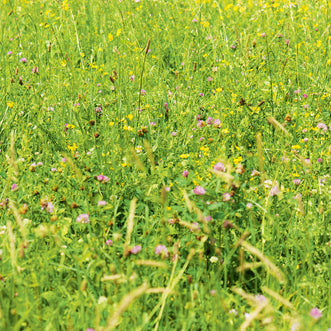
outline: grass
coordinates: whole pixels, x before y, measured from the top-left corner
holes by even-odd
[[[7,330],[289,330],[328,330],[331,326],[330,297],[330,124],[330,5],[325,1],[176,1],[95,1],[58,1],[2,0],[0,7],[0,163],[0,330]]]

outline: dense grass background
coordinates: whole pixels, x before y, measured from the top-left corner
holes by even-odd
[[[328,330],[331,326],[330,297],[330,124],[330,5],[325,1],[192,1],[188,0],[58,1],[0,0],[0,163],[0,330],[7,330],[246,330]]]

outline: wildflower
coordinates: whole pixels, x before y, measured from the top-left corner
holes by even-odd
[[[225,228],[232,228],[233,226],[232,222],[228,221],[229,220],[225,220],[223,226]]]
[[[195,232],[198,231],[196,232],[200,231],[200,227],[198,223],[197,222],[193,222],[195,223],[192,223],[192,228],[190,230],[191,232]]]
[[[259,176],[260,174],[260,172],[254,169],[253,170],[251,174],[252,177]]]
[[[249,209],[251,209],[253,207],[252,203],[247,203],[246,207]]]
[[[55,168],[51,168],[52,173],[53,172],[56,172],[58,170]]]
[[[191,21],[195,23],[199,21],[195,18]]]
[[[142,248],[140,245],[137,245],[133,247],[130,251],[131,254],[136,254],[140,252]]]
[[[215,296],[216,294],[216,290],[210,290],[210,294],[211,296]]]
[[[262,32],[264,33],[261,33],[261,37],[263,38],[266,37],[266,33]]]
[[[199,186],[196,186],[194,190],[194,193],[197,195],[203,195],[207,192],[206,191],[203,187]]]
[[[46,209],[48,213],[53,213],[54,211],[54,204],[53,206],[52,202],[48,202]]]
[[[143,89],[141,89],[141,95],[145,95],[146,93],[147,92]]]
[[[322,158],[318,158],[317,161],[318,163],[322,163],[323,161],[323,159]]]
[[[236,315],[237,317],[238,313],[235,309],[231,309],[229,312],[229,314],[234,314],[235,317]]]
[[[21,58],[20,61],[22,63],[27,63],[27,59],[25,58]]]
[[[9,56],[11,56],[13,54],[12,51],[8,51],[7,54]]]
[[[183,175],[186,179],[188,176],[189,172],[186,170],[184,170],[182,174],[182,177]]]
[[[204,219],[207,223],[208,222],[212,221],[212,217],[211,216],[208,216],[204,217]]]
[[[150,126],[156,126],[156,123],[154,122],[150,122]]]
[[[135,78],[134,74],[133,76],[132,74],[129,78],[130,81],[133,82],[134,82]]]
[[[273,186],[270,191],[270,196],[274,196],[280,194],[280,190],[279,190],[278,186]]]
[[[176,135],[177,137],[177,132],[174,131],[170,134],[175,137]]]
[[[328,128],[327,129],[327,125],[321,122],[317,124],[317,128],[321,129],[325,132],[326,132]]]
[[[11,191],[13,191],[17,189],[18,187],[18,186],[15,182],[11,187]]]
[[[309,107],[308,103],[307,105],[306,103],[303,107],[303,108],[308,109]]]
[[[207,124],[210,125],[213,123],[213,118],[212,117],[208,117],[206,121]]]
[[[310,311],[310,316],[315,319],[316,319],[316,320],[321,318],[322,316],[322,315],[321,311],[317,308],[312,308]]]
[[[299,88],[298,90],[294,90],[294,94],[300,94],[301,92],[301,90]]]
[[[37,67],[33,67],[32,69],[32,73],[38,73],[39,72],[39,68]]]
[[[107,239],[105,243],[106,245],[107,246],[113,245],[111,244],[113,243],[112,240],[108,239],[108,241]]]
[[[232,44],[231,43],[230,48],[235,49],[236,49],[236,46]]]
[[[204,127],[205,126],[205,122],[200,120],[199,120],[197,124],[197,127],[200,128]]]
[[[48,106],[47,111],[51,111],[54,112],[54,107],[49,107]]]
[[[218,257],[214,256],[210,257],[210,262],[213,263],[217,263],[218,261]]]
[[[303,94],[302,97],[303,98],[305,99],[309,96],[307,94]]]
[[[207,81],[208,79],[208,83],[209,82],[213,81],[213,78],[212,77],[208,77]]]
[[[214,170],[217,171],[225,172],[226,170],[226,169],[223,163],[219,162],[214,165]]]
[[[295,178],[297,179],[293,179],[293,183],[297,185],[300,185],[301,181],[299,178]]]
[[[199,95],[201,97],[203,97],[203,93],[200,92]]]
[[[83,223],[83,224],[85,223],[89,223],[89,215],[87,214],[81,214],[76,218],[76,222]]]
[[[221,126],[221,121],[219,119],[215,119],[213,125],[215,128],[220,128]]]
[[[286,45],[289,45],[290,41],[289,39],[286,39],[285,42]]]
[[[223,194],[223,201],[225,202],[230,200],[231,198],[231,197],[230,193],[226,193],[228,192],[224,193]]]
[[[169,254],[167,249],[166,246],[162,245],[158,245],[155,249],[155,254],[157,255],[161,255],[163,257],[167,257]]]
[[[106,176],[102,175],[98,175],[97,178],[97,180],[103,183],[110,181],[108,180],[110,179]]]
[[[107,202],[105,201],[98,201],[98,206],[106,206],[107,204]]]

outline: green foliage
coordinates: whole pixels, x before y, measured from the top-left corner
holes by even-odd
[[[0,330],[239,330],[304,330],[326,330],[331,327],[330,302],[330,94],[329,75],[330,67],[329,6],[326,1],[215,1],[211,0],[135,1],[66,1],[1,0],[0,13],[0,230]]]

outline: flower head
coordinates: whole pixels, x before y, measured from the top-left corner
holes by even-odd
[[[186,170],[184,170],[182,174],[182,176],[186,177],[187,178],[189,174],[190,173]]]
[[[323,316],[322,315],[321,311],[317,308],[312,308],[310,311],[310,316],[314,318],[315,319],[319,319]]]
[[[76,218],[76,222],[83,223],[83,224],[85,223],[89,223],[89,215],[87,214],[81,214]]]
[[[169,254],[166,246],[164,245],[159,245],[157,246],[156,246],[155,250],[155,254],[157,255],[161,255],[163,257],[167,257]]]
[[[132,254],[136,254],[140,252],[142,248],[140,245],[138,245],[134,246],[132,249],[131,247],[130,253]]]
[[[225,172],[226,170],[226,169],[223,163],[219,162],[214,165],[214,170],[217,171]]]
[[[194,190],[194,193],[197,195],[203,195],[207,192],[206,191],[203,187],[199,186],[196,186]]]

